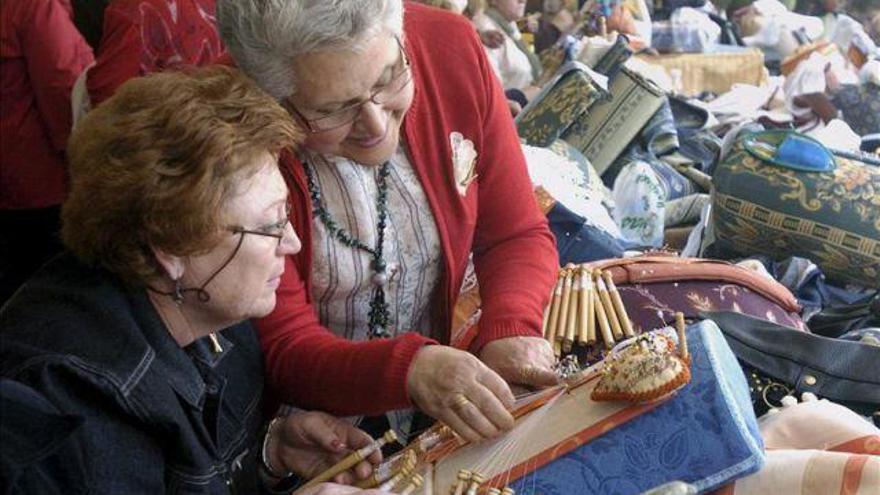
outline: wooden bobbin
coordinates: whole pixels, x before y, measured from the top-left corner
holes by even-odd
[[[555,341],[556,331],[559,319],[559,312],[561,304],[562,293],[564,281],[564,270],[561,269],[558,273],[558,279],[553,292],[553,296],[551,300],[550,309],[548,320],[547,330],[545,334],[547,339],[553,343]]]
[[[597,321],[595,303],[595,294],[596,290],[591,271],[585,265],[584,270],[586,277],[587,288],[585,297],[587,298],[587,344],[589,345],[594,344],[597,340],[597,334],[596,327]]]
[[[614,337],[618,341],[623,339],[623,332],[617,315],[609,294],[607,286],[606,286],[600,270],[596,270],[594,273],[598,290],[599,298],[603,306]]]
[[[565,276],[563,286],[560,309],[559,319],[556,330],[556,335],[555,339],[559,341],[564,341],[565,337],[568,320],[568,311],[571,299],[572,279],[573,279],[571,267],[574,265],[566,265],[565,270]]]
[[[603,271],[602,276],[605,282],[607,288],[618,319],[622,328],[623,334],[626,338],[633,337],[634,333],[633,328],[620,294],[609,271]]]
[[[594,291],[593,294],[593,304],[595,309],[597,322],[604,344],[607,349],[611,349],[615,343],[614,337],[613,337],[605,310],[599,298],[598,291]]]
[[[382,437],[369,445],[357,450],[333,466],[318,475],[302,486],[295,493],[299,493],[320,483],[328,481],[337,475],[353,467],[365,459],[374,452],[380,449],[386,444],[399,440],[394,430],[388,430]]]
[[[409,495],[422,486],[424,479],[420,474],[414,474],[407,485],[400,491],[400,495]]]
[[[589,343],[588,320],[588,312],[589,300],[591,297],[591,293],[590,289],[592,284],[590,272],[582,264],[578,269],[580,277],[580,285],[578,295],[578,309],[577,342],[581,345],[586,345]]]
[[[462,469],[457,473],[457,482],[455,486],[453,491],[453,495],[463,495],[469,482],[473,474],[470,470]]]
[[[476,495],[479,490],[480,486],[485,482],[487,478],[481,474],[474,472],[471,477],[469,486],[467,490],[466,495]]]
[[[572,286],[566,323],[565,334],[563,342],[563,349],[567,352],[571,350],[576,338],[578,321],[577,321],[581,290],[581,272],[573,266],[571,270],[572,276]]]
[[[684,314],[681,312],[675,312],[675,325],[678,337],[679,345],[679,354],[683,359],[687,359],[689,355],[686,336],[686,328]]]

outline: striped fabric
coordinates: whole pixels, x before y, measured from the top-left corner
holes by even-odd
[[[384,258],[388,265],[390,280],[385,290],[391,316],[390,329],[393,335],[415,330],[424,335],[431,335],[431,303],[439,286],[442,257],[440,241],[435,221],[423,189],[410,163],[404,148],[400,146],[391,159],[390,175],[388,179],[388,217],[384,243]],[[314,217],[312,295],[322,324],[338,335],[353,340],[366,340],[369,306],[373,293],[371,255],[361,250],[345,246],[329,234],[319,218]],[[344,158],[309,154],[303,159],[311,167],[321,192],[323,205],[340,226],[369,246],[375,246],[377,230],[376,198],[377,194],[376,175],[379,167],[365,166]]]
[[[764,439],[767,457],[765,466],[758,472],[716,491],[713,495],[761,495],[765,494],[808,495],[875,495],[880,493],[880,431],[867,420],[842,406],[826,400],[801,403],[783,408],[775,414],[768,414],[760,419],[760,430]]]

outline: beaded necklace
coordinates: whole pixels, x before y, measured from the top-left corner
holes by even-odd
[[[389,162],[385,161],[379,168],[376,180],[377,188],[376,206],[378,219],[377,226],[377,235],[375,248],[368,246],[346,230],[339,227],[336,221],[322,203],[322,196],[311,168],[308,164],[304,164],[307,175],[307,183],[313,205],[313,214],[318,217],[330,235],[345,245],[369,253],[372,257],[371,267],[374,272],[370,280],[374,286],[369,312],[368,333],[370,339],[377,338],[386,338],[392,336],[388,330],[389,318],[389,306],[385,298],[384,286],[388,283],[388,277],[386,273],[387,264],[383,257],[383,248],[387,214],[387,178],[390,173],[389,168]]]

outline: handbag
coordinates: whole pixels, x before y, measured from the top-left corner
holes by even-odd
[[[594,103],[587,112],[580,113],[570,127],[563,132],[560,137],[581,151],[601,176],[625,149],[666,100],[665,93],[652,81],[623,66],[610,83],[610,97]]]
[[[794,295],[785,287],[774,280],[747,269],[725,261],[695,258],[680,258],[671,253],[655,253],[647,255],[620,259],[611,259],[590,263],[591,268],[598,268],[609,272],[619,292],[633,326],[648,330],[670,324],[674,321],[674,314],[681,311],[687,319],[698,319],[701,312],[724,310],[736,311],[764,319],[771,319],[794,329],[802,330],[806,328],[799,315],[800,307]]]
[[[527,105],[515,118],[518,134],[527,144],[540,147],[547,147],[556,141],[579,117],[590,109],[596,101],[606,97],[607,93],[594,79],[595,75],[589,68],[577,62],[570,62],[559,69],[557,76],[543,87],[540,93],[531,100]]]
[[[715,322],[741,364],[748,380],[756,415],[761,416],[771,408],[780,407],[782,397],[807,392],[842,404],[863,415],[875,415],[875,422],[880,416],[880,347],[864,343],[830,338],[793,330],[772,322],[729,311],[707,312],[700,315]]]
[[[868,287],[880,286],[880,183],[880,167],[871,165],[869,156],[848,155],[828,150],[800,134],[790,131],[772,130],[746,133],[737,137],[731,152],[716,166],[713,175],[712,211],[716,240],[713,245],[721,257],[746,256],[765,254],[779,259],[791,256],[805,257],[816,263],[832,282],[853,283]]]

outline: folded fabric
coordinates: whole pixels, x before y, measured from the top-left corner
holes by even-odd
[[[562,204],[575,215],[583,217],[580,223],[586,223],[606,233],[609,238],[623,241],[623,237],[609,210],[614,205],[609,192],[605,187],[585,158],[564,142],[559,141],[548,148],[542,148],[523,145],[523,151],[533,185],[540,186],[557,202]]]
[[[880,430],[846,408],[826,400],[803,402],[780,408],[777,413],[765,416],[759,420],[760,431],[766,445],[766,463],[761,470],[716,492],[723,495],[764,495],[770,493],[780,494],[823,495],[834,493],[860,494],[875,493],[880,485]]]
[[[667,228],[680,225],[691,224],[699,220],[701,212],[704,206],[710,202],[710,196],[707,194],[692,194],[668,202],[666,206],[664,227]]]
[[[844,121],[849,124],[853,131],[862,136],[870,134],[880,133],[880,85],[869,83],[859,85],[849,84],[843,85],[832,95],[832,102],[841,111]]]
[[[691,7],[682,7],[674,11],[668,21],[654,22],[652,32],[652,47],[661,52],[679,52],[702,53],[712,44],[717,43],[721,34],[721,28],[705,13]]]
[[[607,258],[622,257],[626,250],[637,247],[631,243],[623,240],[614,238],[606,232],[587,222],[585,218],[572,212],[561,203],[556,203],[546,215],[548,220],[549,226],[556,239],[560,265],[571,263],[577,264]]]

